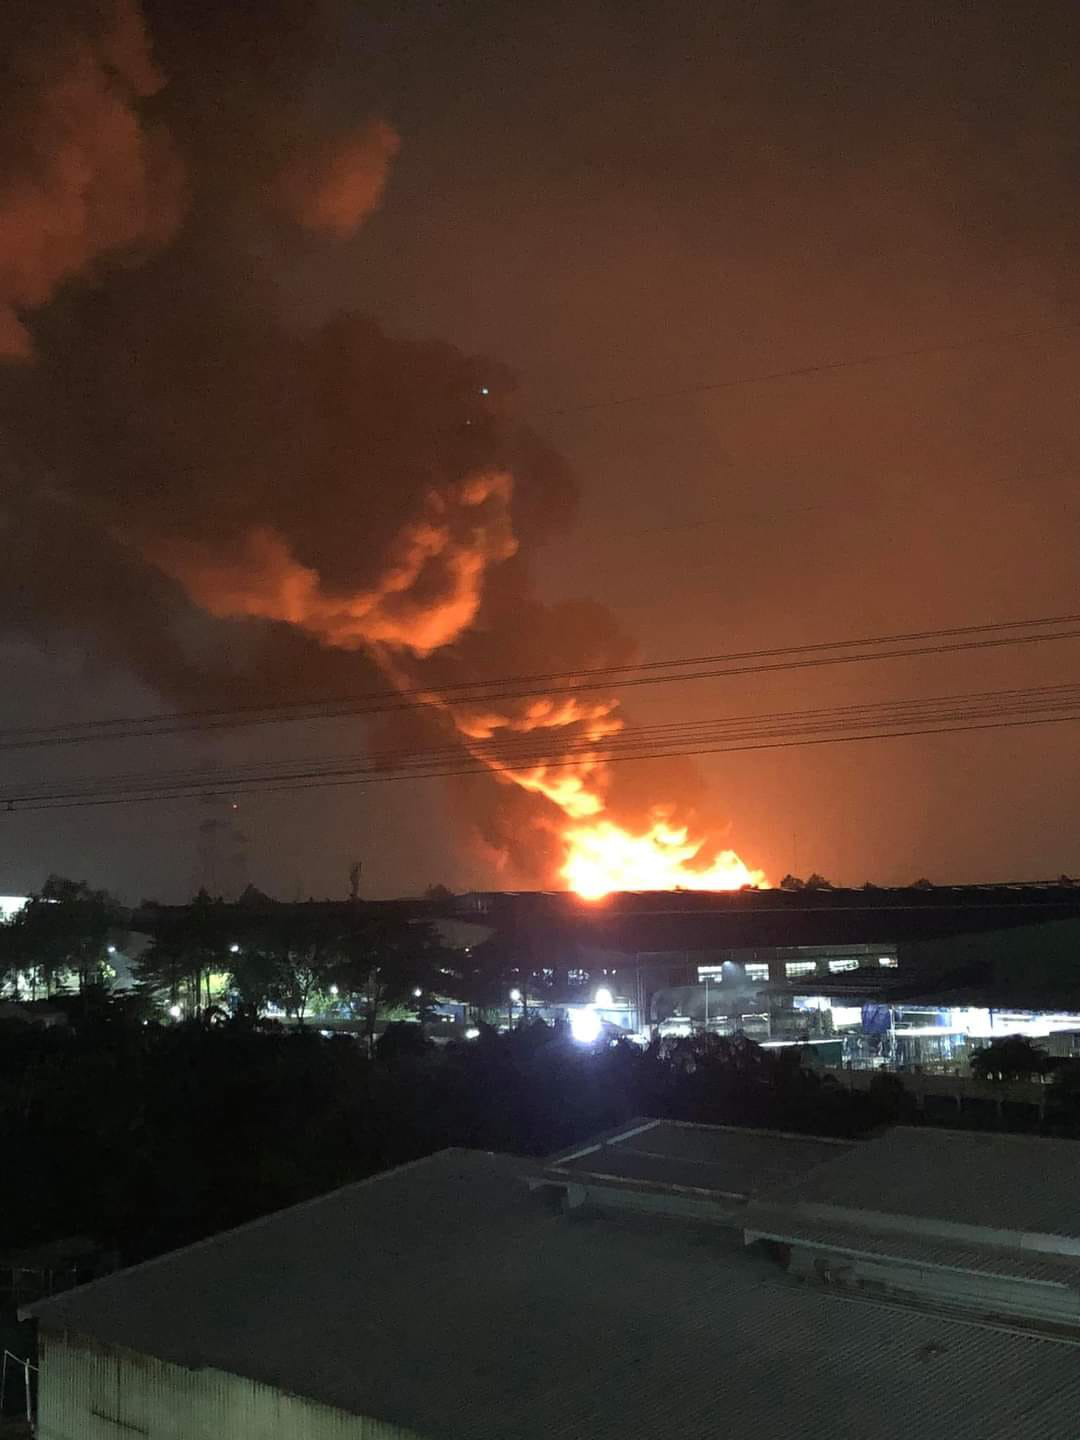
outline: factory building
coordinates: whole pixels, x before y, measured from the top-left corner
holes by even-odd
[[[1080,1146],[1005,1136],[900,1130],[861,1144],[644,1120],[545,1163],[454,1150],[439,1154],[30,1307],[40,1328],[39,1440],[111,1440],[130,1433],[152,1440],[544,1440],[717,1435],[946,1440],[1031,1440],[1075,1434],[1080,1404],[1080,1232],[1073,1200],[1080,1184]]]

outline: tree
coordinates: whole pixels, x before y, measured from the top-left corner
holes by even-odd
[[[404,1059],[414,1059],[424,1055],[431,1045],[425,1036],[422,1027],[418,1024],[406,1022],[391,1022],[375,1043],[375,1057],[382,1062],[392,1064]]]
[[[229,983],[242,1005],[251,1013],[256,1015],[265,1009],[269,1002],[276,999],[280,991],[281,963],[279,955],[271,948],[250,939],[236,952],[230,952]]]
[[[342,958],[340,925],[316,907],[306,910],[290,906],[273,924],[270,943],[278,958],[277,975],[273,996],[287,1013],[294,1016],[302,1024],[314,995],[328,991],[332,976],[340,966]]]
[[[433,926],[402,917],[361,910],[349,918],[341,940],[342,959],[337,978],[340,987],[348,991],[364,1005],[368,1050],[374,1054],[374,1036],[379,1015],[392,1006],[410,1005],[417,1008],[434,989],[447,954]]]
[[[191,1013],[197,1016],[212,1003],[211,975],[228,971],[232,953],[230,948],[236,925],[230,909],[221,899],[211,899],[206,890],[201,890],[191,904],[177,911],[160,912],[155,924],[154,940],[136,963],[136,973],[142,986],[157,992],[165,992],[171,1005],[179,1003],[181,994],[186,992]]]
[[[993,1081],[1027,1080],[1045,1074],[1052,1066],[1051,1056],[1020,1034],[994,1040],[987,1046],[975,1051],[970,1062],[972,1071],[979,1079]]]
[[[39,892],[30,896],[25,906],[13,916],[4,929],[5,966],[12,973],[22,972],[28,979],[33,994],[40,987],[47,996],[73,979],[81,993],[105,980],[110,930],[118,918],[116,904],[105,891],[91,889],[86,883],[51,874]]]

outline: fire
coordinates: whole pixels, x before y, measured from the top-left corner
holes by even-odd
[[[416,663],[459,640],[477,619],[487,572],[518,550],[509,510],[514,481],[503,471],[486,471],[424,493],[414,514],[400,527],[374,583],[352,591],[329,590],[318,570],[299,561],[285,538],[266,526],[219,546],[177,538],[157,545],[153,557],[209,613],[223,617],[256,617],[289,623],[335,649],[367,649],[393,685],[441,713],[466,750],[502,782],[544,798],[561,812],[565,860],[560,872],[569,889],[585,899],[597,901],[615,890],[731,890],[765,884],[763,872],[750,869],[733,850],[721,850],[708,864],[698,861],[705,844],[657,808],[650,828],[637,834],[606,818],[610,746],[626,727],[617,698],[567,695],[486,696],[475,701],[457,700],[424,685]]]
[[[750,869],[733,850],[720,851],[706,869],[687,868],[701,850],[704,842],[689,840],[687,827],[673,827],[661,821],[642,834],[636,835],[605,819],[593,825],[571,827],[563,834],[569,851],[561,873],[569,888],[584,899],[597,900],[616,890],[732,890],[766,883],[763,871]]]

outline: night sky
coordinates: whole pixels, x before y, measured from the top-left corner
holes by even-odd
[[[269,528],[333,594],[376,586],[399,526],[415,517],[429,479],[493,466],[514,475],[515,557],[497,558],[503,516],[491,499],[489,567],[475,618],[445,651],[408,657],[408,679],[513,674],[637,655],[655,659],[1073,612],[1077,597],[1080,170],[1076,4],[900,3],[289,5],[100,7],[73,3],[7,7],[0,44],[20,57],[0,89],[0,623],[4,727],[362,691],[379,683],[368,639],[292,623],[245,588],[266,573],[249,537]],[[1077,727],[1064,725],[620,767],[611,784],[621,820],[669,799],[775,882],[789,869],[855,884],[1041,878],[1080,870]],[[549,843],[529,828],[548,802],[483,778],[246,796],[239,813],[254,883],[283,897],[345,893],[350,861],[363,860],[365,894],[554,882]],[[1071,681],[1079,641],[638,690],[627,703],[635,724]],[[0,815],[0,893],[22,893],[56,870],[137,898],[180,899],[200,880],[197,801]],[[4,753],[6,782],[362,749],[370,737],[356,721],[327,721],[218,736]],[[668,391],[914,349],[917,356],[675,397]],[[961,349],[933,348],[1002,335],[1025,337]]]

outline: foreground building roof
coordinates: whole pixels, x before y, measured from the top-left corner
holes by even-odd
[[[32,1307],[44,1330],[192,1367],[212,1367],[420,1435],[455,1440],[632,1440],[636,1437],[799,1436],[802,1440],[1031,1439],[1074,1434],[1080,1406],[1080,1355],[1075,1344],[834,1294],[800,1284],[744,1243],[739,1228],[584,1206],[568,1212],[553,1206],[542,1168],[478,1152],[447,1151]],[[799,1184],[810,1184],[862,1153],[839,1148],[825,1166],[813,1150],[792,1161]],[[750,1164],[747,1146],[726,1161],[714,1145],[710,1165]]]

